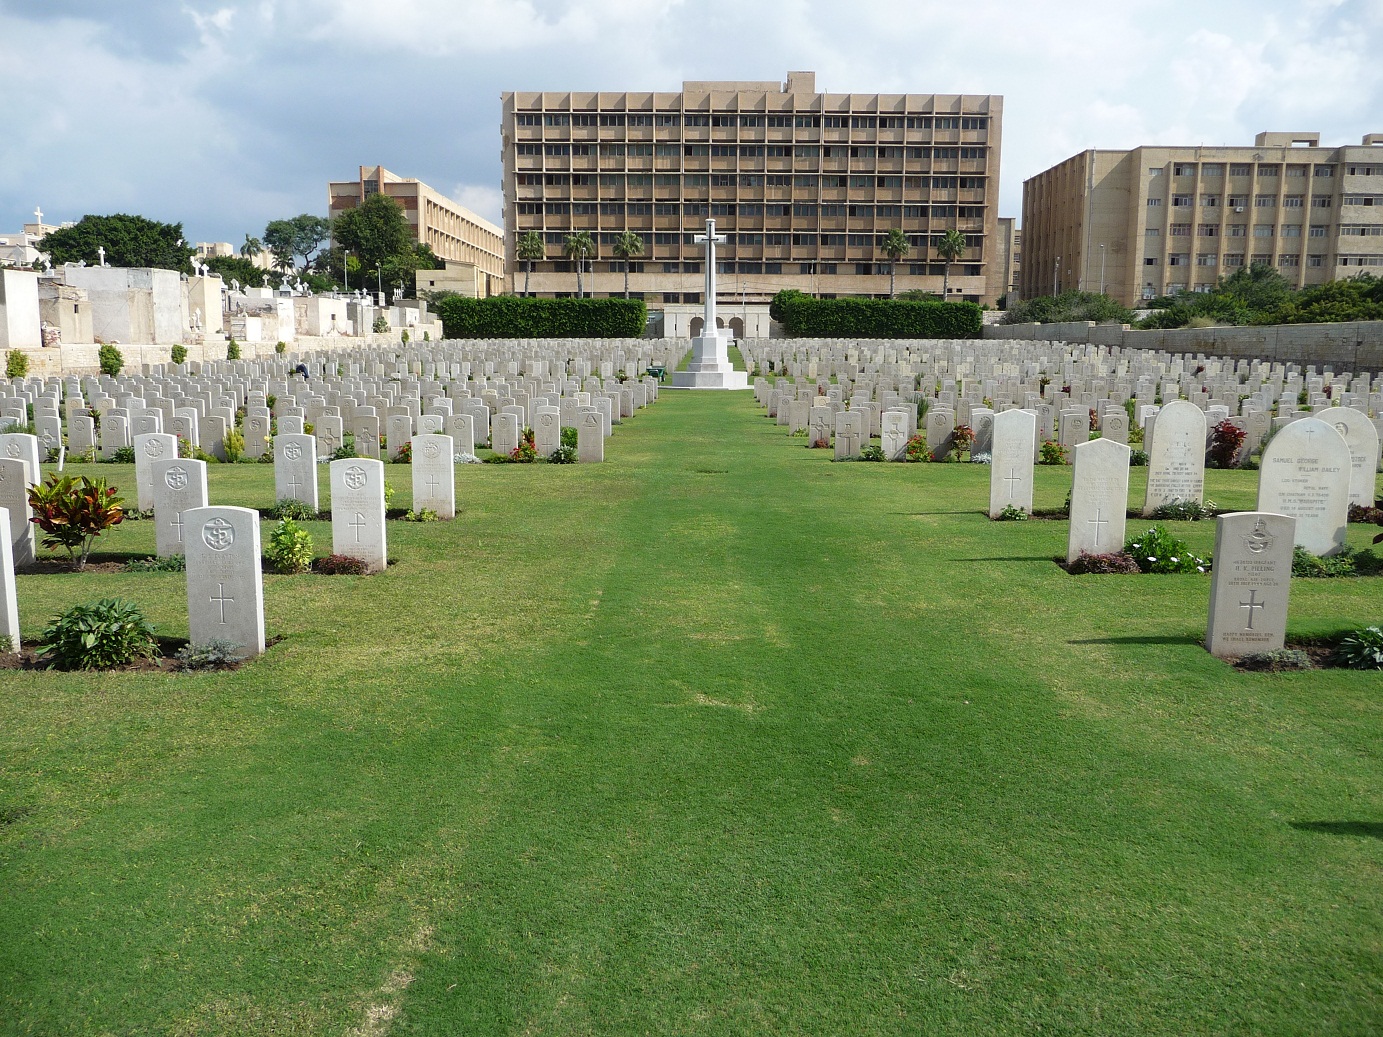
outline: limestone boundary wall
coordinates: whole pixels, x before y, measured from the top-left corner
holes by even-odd
[[[1329,365],[1338,370],[1383,372],[1383,321],[1162,330],[1132,330],[1128,326],[1082,322],[984,326],[983,339],[1046,340],[1188,354],[1204,354],[1235,359],[1256,359],[1305,365]]]

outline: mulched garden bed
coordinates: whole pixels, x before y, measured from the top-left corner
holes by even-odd
[[[161,656],[153,659],[141,659],[125,666],[104,670],[69,671],[92,674],[158,672],[174,674],[190,673],[223,672],[237,670],[251,660],[229,662],[216,666],[202,667],[196,670],[184,670],[176,657],[177,653],[189,643],[185,638],[160,638],[158,640]],[[41,657],[39,645],[35,642],[27,641],[21,644],[20,653],[0,653],[0,670],[45,670],[49,668],[47,661]],[[266,639],[266,649],[281,642],[284,638],[280,635]]]

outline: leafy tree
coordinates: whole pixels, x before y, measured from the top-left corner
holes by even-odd
[[[881,245],[881,249],[890,259],[890,299],[896,295],[896,286],[895,269],[897,261],[908,253],[910,246],[906,236],[900,228],[890,229]]]
[[[66,550],[73,569],[81,571],[87,563],[93,542],[103,532],[121,523],[124,519],[123,500],[117,496],[117,488],[108,486],[104,477],[93,479],[86,476],[73,477],[51,473],[45,483],[31,487],[28,493],[28,500],[33,512],[32,522],[46,534],[42,541],[43,546],[50,549],[62,548]]]
[[[182,224],[157,223],[140,216],[116,214],[107,216],[86,215],[74,225],[51,232],[39,242],[38,248],[49,255],[54,265],[85,261],[89,266],[100,263],[100,248],[104,248],[108,265],[127,267],[153,267],[190,273],[190,259],[195,250],[185,245]]]
[[[595,242],[587,231],[578,231],[566,236],[564,243],[564,253],[576,262],[577,284],[577,295],[579,299],[584,297],[582,274],[586,260],[595,253]]]
[[[951,263],[963,256],[967,246],[963,235],[959,230],[951,229],[940,235],[933,244],[938,256],[944,261],[943,286],[943,299],[949,299],[949,271]]]
[[[238,251],[242,257],[250,258],[263,253],[264,249],[263,243],[260,238],[254,237],[247,233],[244,242]]]
[[[310,266],[312,259],[325,241],[331,236],[332,228],[331,222],[322,217],[306,213],[287,219],[270,221],[266,226],[262,240],[281,267],[293,266],[293,256],[302,255],[304,269]]]
[[[410,250],[413,244],[412,231],[402,208],[393,198],[383,194],[371,194],[361,205],[338,214],[332,224],[332,234],[336,245],[357,256],[364,270],[372,271],[379,265]]]
[[[516,244],[516,258],[526,264],[523,296],[529,296],[529,281],[531,274],[533,262],[543,260],[546,255],[546,247],[541,235],[536,231],[528,231],[519,238]]]
[[[1252,311],[1266,310],[1289,301],[1293,293],[1291,283],[1270,265],[1263,263],[1254,263],[1249,266],[1238,269],[1231,275],[1222,279],[1216,287],[1215,293],[1226,295],[1242,304],[1245,309]]]
[[[634,231],[625,231],[617,237],[612,249],[614,255],[624,261],[624,298],[629,298],[629,266],[631,258],[644,254],[644,242],[642,237]]]
[[[772,321],[782,324],[786,322],[785,308],[788,303],[796,299],[809,299],[809,295],[797,289],[785,288],[776,293],[770,301],[769,308],[769,314]]]
[[[29,361],[27,355],[16,349],[12,349],[6,355],[6,377],[12,379],[22,378],[27,375],[29,368]]]
[[[108,343],[101,345],[98,351],[98,362],[101,373],[114,377],[118,375],[123,367],[123,355],[117,346]]]

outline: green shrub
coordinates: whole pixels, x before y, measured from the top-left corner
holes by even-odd
[[[312,563],[313,545],[313,536],[291,519],[284,518],[270,533],[265,551],[265,557],[274,571],[287,574],[306,572]]]
[[[243,647],[228,640],[214,639],[205,643],[197,645],[187,645],[178,651],[175,658],[184,672],[203,670],[222,669],[239,660]]]
[[[786,333],[791,337],[854,338],[954,339],[980,337],[983,319],[980,306],[968,302],[915,301],[859,298],[819,299],[801,294],[783,299],[779,307]]]
[[[50,669],[75,670],[108,669],[129,664],[137,659],[158,657],[159,650],[152,626],[146,621],[137,605],[126,600],[107,598],[94,603],[75,606],[55,617],[43,631],[40,641],[41,656],[46,660]]]
[[[1315,555],[1298,545],[1293,549],[1292,576],[1304,578],[1340,578],[1377,575],[1383,571],[1383,558],[1378,557],[1371,549],[1356,551],[1347,545],[1343,547],[1334,555],[1322,557]]]
[[[580,338],[641,337],[645,331],[647,312],[643,300],[607,299],[545,299],[508,296],[494,296],[482,299],[449,296],[436,304],[446,338]]]
[[[170,359],[173,364],[182,364],[186,360],[188,351],[185,346],[180,344],[171,346],[170,355]]]
[[[419,511],[409,511],[402,517],[403,521],[420,523],[435,522],[440,520],[439,514],[433,509],[424,508]]]
[[[1071,290],[1056,296],[1039,296],[1030,300],[1014,303],[1008,307],[1001,324],[1048,323],[1083,321],[1126,323],[1132,321],[1133,314],[1114,299],[1105,294]]]
[[[926,462],[932,459],[931,454],[927,446],[925,435],[918,433],[910,437],[905,447],[904,454],[904,462]],[[829,447],[829,442],[820,444],[824,447]]]
[[[374,318],[372,326],[372,332],[378,334],[386,333],[390,330],[390,326],[386,317],[379,315]]]
[[[1013,505],[1007,505],[1002,510],[995,518],[995,521],[1025,521],[1029,519],[1027,511],[1021,507]]]
[[[578,444],[578,429],[571,427],[562,427],[560,430],[560,442],[561,446],[566,447],[576,448]]]
[[[1150,459],[1148,453],[1140,449],[1132,449],[1130,455],[1130,467],[1142,467],[1148,465]]]
[[[124,571],[133,573],[148,572],[181,572],[186,570],[186,560],[184,555],[172,555],[165,557],[150,557],[142,559],[132,559],[124,564]]]
[[[240,431],[233,429],[226,433],[223,439],[223,449],[228,463],[235,463],[240,461],[244,454],[245,446],[244,436]]]
[[[287,345],[285,341],[279,340],[275,346],[275,350],[276,354],[282,355],[287,352]]]
[[[1339,664],[1348,668],[1362,670],[1383,670],[1383,629],[1377,626],[1372,626],[1352,632],[1345,636],[1336,648],[1335,659]]]
[[[1216,510],[1216,503],[1210,500],[1202,501],[1176,498],[1156,507],[1148,517],[1161,521],[1172,520],[1197,521],[1213,517]]]
[[[553,451],[548,459],[550,463],[557,464],[569,464],[576,463],[578,459],[576,447],[563,444]]]
[[[343,554],[334,554],[314,561],[312,567],[313,572],[322,575],[363,575],[367,573],[368,565],[364,560]]]
[[[29,368],[29,360],[26,354],[16,349],[12,349],[7,353],[6,364],[6,377],[12,379],[22,378],[27,375]]]
[[[1314,665],[1309,655],[1303,651],[1283,648],[1266,652],[1252,653],[1242,657],[1238,664],[1241,669],[1265,672],[1281,672],[1313,669]]]
[[[885,461],[885,456],[881,446],[871,444],[862,447],[858,459],[867,462],[881,462]]]
[[[241,350],[237,341],[233,337],[229,339],[227,349],[227,359],[232,361],[241,359]]]
[[[135,464],[135,453],[132,446],[126,446],[115,449],[109,458],[104,459],[104,463],[117,464]]]
[[[1159,573],[1157,574],[1207,572],[1210,566],[1207,560],[1193,554],[1186,543],[1161,526],[1153,526],[1137,538],[1129,538],[1125,543],[1124,552],[1133,558],[1142,573]]]
[[[275,519],[301,521],[316,520],[319,514],[306,502],[296,498],[282,498],[266,511],[266,516]]]
[[[98,360],[101,373],[112,376],[118,375],[122,369],[124,364],[122,352],[114,344],[102,344],[98,351]]]

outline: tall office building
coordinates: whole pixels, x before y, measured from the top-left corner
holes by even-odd
[[[1127,151],[1086,150],[1024,182],[1022,292],[1024,300],[1070,289],[1107,292],[1128,306],[1169,293],[1210,290],[1221,277],[1252,263],[1269,263],[1298,287],[1368,272],[1383,272],[1383,134],[1368,134],[1359,146],[1321,148],[1319,133],[1258,133],[1253,147],[1142,147]]]
[[[502,98],[506,249],[511,286],[522,291],[526,264],[515,258],[515,241],[530,230],[541,235],[547,255],[532,265],[531,292],[545,296],[575,294],[577,274],[562,245],[573,231],[587,231],[596,242],[596,254],[584,282],[587,293],[614,295],[624,291],[624,266],[611,252],[617,236],[631,230],[642,237],[644,253],[631,263],[630,290],[651,304],[702,302],[704,251],[692,239],[712,216],[729,241],[718,248],[719,292],[724,302],[763,302],[786,286],[826,296],[887,296],[890,263],[879,247],[889,229],[902,229],[911,247],[896,266],[897,290],[942,291],[943,271],[933,240],[948,228],[964,233],[968,251],[951,266],[951,298],[993,302],[1003,291],[1003,270],[995,260],[1002,98],[990,95],[818,93],[813,72],[792,72],[785,82],[684,82],[682,92],[508,92]]]
[[[401,205],[416,241],[428,244],[441,260],[472,265],[485,275],[490,289],[480,294],[491,294],[503,290],[505,269],[503,235],[501,229],[418,180],[399,177],[381,166],[371,167],[360,166],[357,180],[328,183],[329,214],[333,217],[362,203],[365,198],[376,193],[386,194]]]

